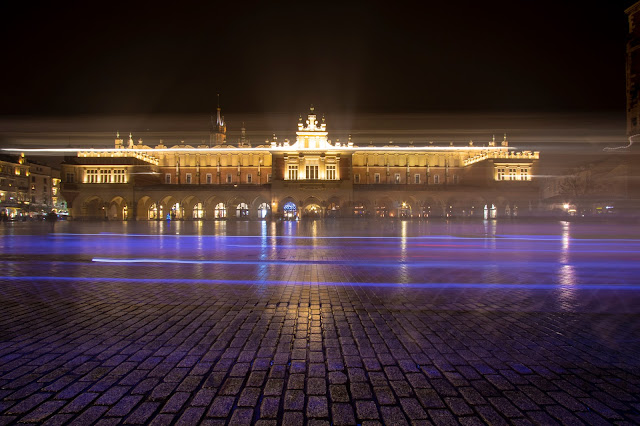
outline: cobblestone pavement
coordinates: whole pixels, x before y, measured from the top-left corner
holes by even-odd
[[[405,222],[264,224],[242,224],[169,224],[102,224],[8,225],[0,229],[0,423],[66,424],[335,424],[640,424],[640,238],[621,226],[598,228],[577,224],[548,224],[533,228],[522,225],[409,223]]]

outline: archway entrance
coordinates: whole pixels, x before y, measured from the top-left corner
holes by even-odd
[[[244,203],[239,203],[236,208],[236,218],[248,218],[249,216],[249,209],[247,204],[243,202]]]
[[[411,216],[411,209],[410,205],[406,202],[402,202],[400,205],[399,212],[399,217],[402,218],[410,218]]]
[[[204,218],[204,211],[202,203],[198,203],[194,205],[193,210],[193,219],[195,220],[199,220]]]
[[[322,217],[322,208],[317,204],[310,204],[305,207],[305,217],[318,218]]]
[[[326,215],[331,218],[340,216],[340,207],[337,203],[333,202],[327,206]]]
[[[297,207],[295,203],[291,202],[287,202],[283,207],[284,214],[284,218],[287,219],[291,220],[296,219],[297,215]]]
[[[219,219],[226,218],[226,208],[224,204],[225,203],[219,203],[215,206],[214,211],[214,217],[215,219]]]
[[[495,205],[491,203],[491,206],[485,205],[484,208],[484,219],[495,219],[497,215],[497,211]]]
[[[258,207],[258,216],[261,220],[262,219],[266,218],[269,213],[270,209],[270,208],[268,203],[261,203]]]
[[[179,202],[177,202],[171,206],[170,211],[170,218],[173,220],[181,220],[183,217],[183,212]]]

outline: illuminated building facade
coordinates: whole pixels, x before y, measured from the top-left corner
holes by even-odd
[[[81,151],[62,165],[63,193],[73,218],[122,220],[195,219],[254,219],[275,217],[290,219],[305,217],[493,217],[531,214],[537,208],[539,197],[538,186],[535,178],[539,152],[516,152],[509,147],[506,137],[500,142],[491,141],[485,146],[437,146],[432,144],[401,146],[358,146],[350,139],[345,143],[331,142],[324,117],[319,119],[312,107],[305,121],[301,117],[298,123],[295,141],[273,139],[253,147],[243,135],[237,146],[226,144],[226,126],[218,108],[217,120],[211,127],[210,145],[191,146],[183,142],[169,147],[162,143],[154,147],[134,142],[132,135],[126,141],[117,136],[114,149],[93,149]]]
[[[60,194],[60,180],[59,171],[48,166],[27,161],[23,153],[18,156],[0,155],[0,213],[12,219],[25,218],[40,214],[45,214],[53,210],[57,211],[66,210],[66,205]]]

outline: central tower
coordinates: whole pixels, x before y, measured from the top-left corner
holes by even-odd
[[[303,120],[301,115],[298,124],[298,129],[296,133],[296,141],[292,148],[296,149],[310,149],[322,151],[333,148],[333,147],[328,140],[328,135],[324,115],[321,123],[318,122],[314,107],[311,105],[307,120],[303,124]]]

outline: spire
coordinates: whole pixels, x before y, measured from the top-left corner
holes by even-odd
[[[216,125],[219,126],[224,126],[224,119],[221,115],[221,111],[219,99],[221,95],[217,94],[217,114]]]
[[[226,140],[226,127],[224,119],[224,116],[221,115],[220,100],[220,96],[218,92],[217,97],[216,120],[214,124],[213,118],[213,114],[211,115],[210,126],[210,145],[214,143],[217,145],[222,145]]]

